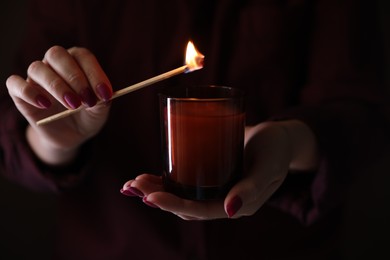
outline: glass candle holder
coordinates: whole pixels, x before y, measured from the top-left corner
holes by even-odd
[[[161,119],[162,147],[164,162],[163,179],[165,190],[186,199],[201,200],[218,199],[223,198],[235,182],[240,179],[243,169],[243,158],[245,119],[243,90],[222,86],[194,86],[192,87],[179,87],[168,89],[159,95]]]

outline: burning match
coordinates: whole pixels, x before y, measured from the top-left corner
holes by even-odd
[[[159,75],[127,87],[119,90],[113,93],[111,100],[129,93],[140,89],[171,77],[183,73],[188,73],[193,71],[198,70],[203,68],[204,56],[197,51],[195,47],[190,40],[187,45],[186,54],[186,64],[180,67]],[[79,108],[71,110],[66,110],[57,114],[51,116],[40,120],[35,123],[38,125],[43,125],[65,117],[73,114],[87,107],[81,106]],[[98,101],[97,105],[105,102],[103,101]]]

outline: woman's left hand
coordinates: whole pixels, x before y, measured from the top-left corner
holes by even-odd
[[[244,160],[246,165],[244,174],[242,179],[235,184],[228,193],[225,199],[217,200],[203,201],[187,200],[170,193],[164,191],[162,177],[150,174],[143,174],[125,183],[121,191],[124,195],[142,197],[143,201],[148,205],[154,207],[170,212],[186,220],[207,220],[225,218],[238,218],[244,216],[250,216],[260,209],[263,205],[280,186],[284,180],[288,172],[290,166],[294,158],[299,158],[298,154],[294,154],[296,150],[293,146],[295,142],[290,138],[303,135],[290,135],[289,126],[293,129],[300,129],[302,126],[303,132],[291,131],[294,133],[306,133],[311,136],[305,137],[310,142],[314,142],[313,135],[306,125],[298,121],[293,120],[282,122],[265,122],[253,127],[248,127],[245,132],[245,141]],[[311,149],[316,146],[307,146]]]

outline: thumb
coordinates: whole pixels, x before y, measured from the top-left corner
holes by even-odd
[[[244,216],[250,216],[256,213],[263,205],[281,185],[284,179],[276,179],[270,183],[256,184],[256,181],[250,178],[246,178],[233,187],[230,191],[226,197],[224,201],[224,206],[225,212],[229,218],[238,218]]]

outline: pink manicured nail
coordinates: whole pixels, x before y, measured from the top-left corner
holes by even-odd
[[[123,189],[121,189],[120,192],[124,195],[132,197],[136,197],[139,196],[133,193],[129,190],[125,189],[127,190]]]
[[[136,188],[129,186],[130,187],[126,187],[125,190],[127,190],[132,193],[136,195],[136,196],[143,197],[144,197],[144,196],[143,192]]]
[[[79,93],[81,99],[87,106],[92,107],[97,104],[97,98],[91,88],[87,87]]]
[[[49,108],[52,104],[50,100],[46,97],[40,94],[38,96],[37,94],[36,100],[37,104],[42,108],[46,108],[45,109]]]
[[[147,200],[147,196],[143,197],[143,202],[147,205],[153,208],[159,208],[159,207],[152,203]]]
[[[112,95],[113,94],[111,89],[109,88],[107,84],[103,83],[101,83],[96,86],[96,91],[101,98],[105,101],[107,101],[111,99]]]
[[[69,106],[74,109],[78,108],[81,104],[81,100],[75,93],[71,92],[66,92],[64,95],[64,99]]]
[[[227,205],[226,207],[226,211],[229,218],[233,217],[239,210],[242,206],[243,203],[242,202],[241,198],[239,196],[235,196]]]

